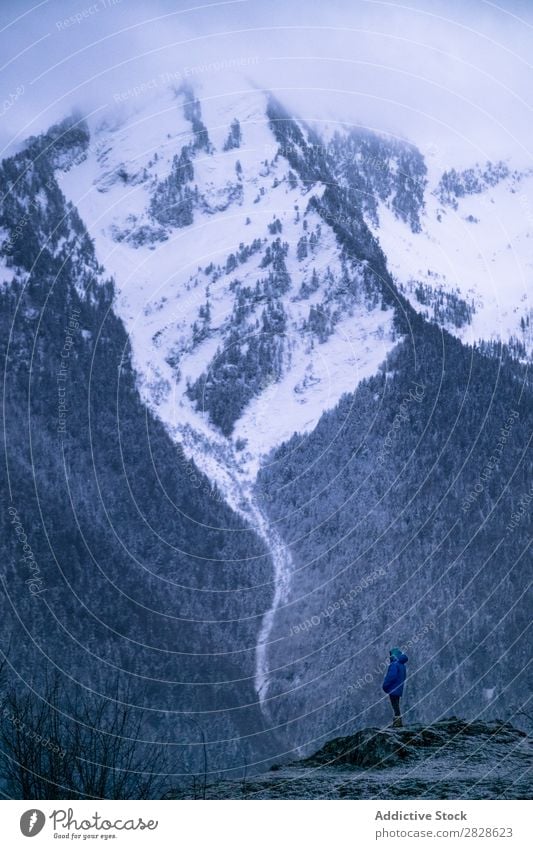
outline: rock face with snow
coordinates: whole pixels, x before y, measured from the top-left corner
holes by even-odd
[[[199,97],[188,86],[136,103],[92,126],[76,118],[31,141],[24,153],[2,164],[2,296],[12,310],[18,354],[28,373],[13,384],[13,409],[25,409],[24,379],[32,381],[31,351],[40,356],[33,402],[43,418],[54,408],[42,376],[62,351],[52,334],[74,304],[83,317],[77,361],[76,407],[90,397],[89,419],[80,424],[73,444],[96,451],[107,495],[123,493],[110,514],[123,533],[104,537],[116,559],[112,583],[127,581],[144,673],[155,662],[151,685],[162,713],[171,704],[174,681],[184,714],[199,700],[214,770],[246,761],[264,763],[282,747],[306,750],[350,717],[378,721],[380,660],[389,643],[415,641],[438,664],[416,660],[411,693],[422,718],[433,719],[443,697],[459,701],[466,712],[510,710],[520,697],[512,672],[523,667],[526,522],[506,532],[507,520],[528,487],[528,463],[523,454],[531,419],[531,391],[524,365],[531,353],[530,310],[524,289],[533,258],[533,227],[524,212],[533,177],[501,162],[463,171],[439,168],[412,145],[358,130],[324,137],[288,114],[272,96],[249,86],[232,95]],[[156,663],[159,605],[164,609],[164,652],[179,653]],[[101,500],[97,476],[83,499],[85,511]],[[111,655],[121,644],[96,631],[92,639]],[[42,478],[45,490],[61,472],[62,454]],[[90,574],[92,560],[80,540],[76,563]],[[155,593],[148,611],[139,614],[136,605],[145,592]],[[61,544],[68,549],[77,532],[69,524]],[[488,664],[483,640],[498,654]],[[107,500],[96,524],[106,525]],[[154,463],[147,481],[139,471]],[[475,351],[463,344],[481,340]]]

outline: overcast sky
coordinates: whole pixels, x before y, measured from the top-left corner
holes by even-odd
[[[166,73],[176,78],[184,72],[200,95],[201,89],[227,91],[236,85],[235,68],[261,86],[271,90],[302,118],[329,123],[341,121],[392,133],[427,147],[436,146],[442,158],[462,163],[500,156],[533,165],[532,100],[533,2],[511,2],[408,0],[404,3],[379,0],[306,0],[235,0],[213,3],[124,0],[46,0],[32,4],[23,0],[1,0],[0,51],[2,66],[0,101],[0,148],[7,152],[28,135],[40,131],[76,107],[94,115],[104,114],[115,103],[117,94]]]

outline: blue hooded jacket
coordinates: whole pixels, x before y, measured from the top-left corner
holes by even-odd
[[[402,696],[404,684],[406,677],[406,665],[408,659],[407,655],[399,650],[391,650],[391,659],[382,687],[385,692],[390,695]]]

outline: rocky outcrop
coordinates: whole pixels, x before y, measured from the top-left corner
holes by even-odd
[[[291,799],[334,798],[465,799],[530,798],[533,778],[532,737],[502,720],[488,722],[477,720],[471,722],[452,717],[427,725],[413,725],[400,729],[364,728],[352,735],[330,741],[309,758],[281,766],[274,765],[267,774],[247,781],[227,782],[208,788],[209,798],[282,798]]]

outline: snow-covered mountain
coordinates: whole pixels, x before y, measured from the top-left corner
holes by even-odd
[[[330,177],[346,190],[379,241],[397,283],[415,309],[467,342],[512,341],[516,355],[526,358],[532,351],[529,290],[533,265],[533,223],[528,198],[533,195],[533,175],[500,163],[463,171],[440,170],[410,145],[365,132],[338,134],[326,141],[295,121],[302,138],[283,145],[275,135],[268,94],[251,87],[231,96],[204,97],[200,102],[191,88],[170,89],[147,102],[130,104],[92,129],[89,150],[63,176],[62,189],[78,209],[95,242],[99,260],[114,277],[117,289],[115,308],[127,326],[144,398],[177,435],[187,426],[216,440],[222,433],[226,449],[239,449],[233,459],[248,478],[254,478],[263,455],[296,432],[312,431],[323,411],[334,407],[343,393],[374,372],[395,343],[391,307],[384,309],[367,260],[351,255],[334,231],[340,215],[319,207]],[[307,178],[296,172],[289,161],[298,147],[310,170]]]
[[[333,226],[350,224],[320,205],[329,176],[345,189],[380,243],[397,284],[416,310],[469,343],[497,341],[511,344],[517,356],[527,357],[532,351],[528,290],[533,266],[533,219],[527,212],[533,188],[533,175],[502,164],[441,172],[413,146],[365,132],[338,133],[326,141],[295,121],[302,138],[283,146],[276,137],[267,94],[249,86],[235,95],[198,98],[190,87],[170,88],[148,102],[128,104],[92,128],[89,148],[62,174],[61,188],[78,209],[95,242],[98,257],[117,283],[115,307],[128,329],[143,397],[179,439],[191,430],[219,443],[246,480],[254,480],[262,458],[294,432],[311,432],[324,411],[335,406],[341,395],[375,372],[397,340],[392,324],[392,308],[382,303],[367,260],[352,255],[341,243]],[[289,160],[298,146],[311,171],[308,179],[294,171]]]
[[[294,433],[312,430],[324,410],[332,407],[363,378],[374,373],[394,344],[391,309],[383,309],[367,270],[367,262],[351,256],[341,246],[331,226],[315,208],[326,187],[318,181],[305,181],[295,174],[276,141],[268,115],[268,94],[251,89],[231,99],[197,101],[191,89],[175,90],[109,125],[108,121],[95,130],[87,156],[64,176],[61,187],[78,209],[95,241],[98,257],[116,279],[116,309],[128,328],[143,395],[177,437],[188,427],[222,443],[244,475],[254,479],[262,456]]]
[[[266,650],[274,611],[285,600],[291,565],[290,557],[254,498],[253,487],[262,459],[296,432],[311,432],[322,415],[363,379],[375,373],[396,342],[392,306],[385,306],[365,260],[349,255],[317,206],[327,187],[318,180],[304,180],[293,171],[276,138],[269,115],[269,95],[251,88],[228,103],[207,100],[200,104],[191,89],[176,90],[113,123],[106,122],[93,132],[87,153],[62,176],[62,189],[80,213],[95,242],[97,256],[114,278],[117,290],[115,308],[127,327],[142,396],[194,462],[222,492],[226,501],[253,524],[272,552],[275,568],[273,607],[267,612],[258,642],[256,689],[264,697],[267,674]],[[306,155],[309,142],[302,137],[302,153]]]
[[[432,642],[427,656],[443,655],[443,669],[461,668],[453,685],[429,664],[419,670],[420,713],[431,717],[439,710],[444,686],[465,712],[476,710],[479,693],[466,685],[476,675],[491,711],[493,698],[508,709],[517,689],[507,650],[524,630],[521,600],[527,574],[519,568],[527,540],[525,523],[513,535],[505,531],[507,517],[524,496],[528,467],[521,450],[527,441],[529,390],[524,364],[531,355],[530,306],[526,294],[533,255],[533,226],[528,215],[532,174],[501,162],[459,170],[439,166],[411,144],[360,130],[325,133],[305,125],[266,92],[244,83],[226,96],[173,87],[147,100],[132,98],[96,121],[70,118],[3,163],[2,284],[8,345],[16,345],[12,434],[30,393],[40,431],[50,427],[57,391],[48,378],[62,354],[56,331],[73,304],[82,315],[75,380],[69,383],[74,417],[89,415],[69,437],[84,457],[76,492],[104,559],[109,550],[116,579],[152,601],[149,611],[122,614],[147,656],[124,654],[131,667],[157,665],[156,691],[165,710],[178,683],[181,702],[188,709],[197,699],[213,730],[217,766],[249,736],[254,758],[271,756],[274,727],[290,747],[303,747],[345,722],[374,719],[375,694],[360,687],[360,669],[378,669],[383,640]],[[485,655],[471,648],[493,636],[501,663],[490,658],[493,680],[485,681]],[[63,454],[42,476],[49,495],[66,467]],[[33,444],[14,450],[19,461],[20,480],[35,461]],[[484,470],[506,425],[497,472]],[[470,622],[469,611],[482,598],[483,621]],[[507,346],[504,370],[498,371],[497,341]],[[382,601],[399,593],[403,603],[383,612]],[[487,572],[503,593],[485,595]],[[359,639],[367,653],[362,668],[352,644]],[[173,658],[152,660],[162,642]],[[491,560],[496,542],[506,554],[497,564]],[[67,547],[77,531],[69,526],[62,542]],[[176,629],[158,621],[160,607]],[[500,605],[517,598],[509,617]],[[356,681],[351,692],[346,684],[347,669]],[[90,497],[84,492],[84,474],[91,479]],[[358,714],[348,712],[356,692]],[[93,451],[98,470],[92,482]]]
[[[79,212],[95,243],[97,258],[114,277],[116,292],[114,307],[127,328],[141,395],[187,454],[222,493],[225,500],[254,526],[271,551],[275,567],[273,605],[266,613],[258,643],[256,686],[263,700],[267,691],[269,639],[277,608],[287,602],[294,563],[254,491],[257,474],[271,452],[295,434],[311,434],[323,414],[377,370],[407,333],[394,320],[397,301],[379,266],[385,260],[398,290],[418,312],[467,342],[508,342],[516,356],[526,358],[531,350],[530,313],[527,288],[533,266],[533,222],[523,213],[533,186],[533,175],[499,163],[464,171],[440,170],[411,144],[364,132],[337,132],[327,138],[288,115],[269,94],[248,85],[232,95],[197,98],[191,87],[170,88],[148,102],[138,100],[90,128],[90,144],[61,173],[61,189]],[[385,254],[377,261],[371,233]]]

